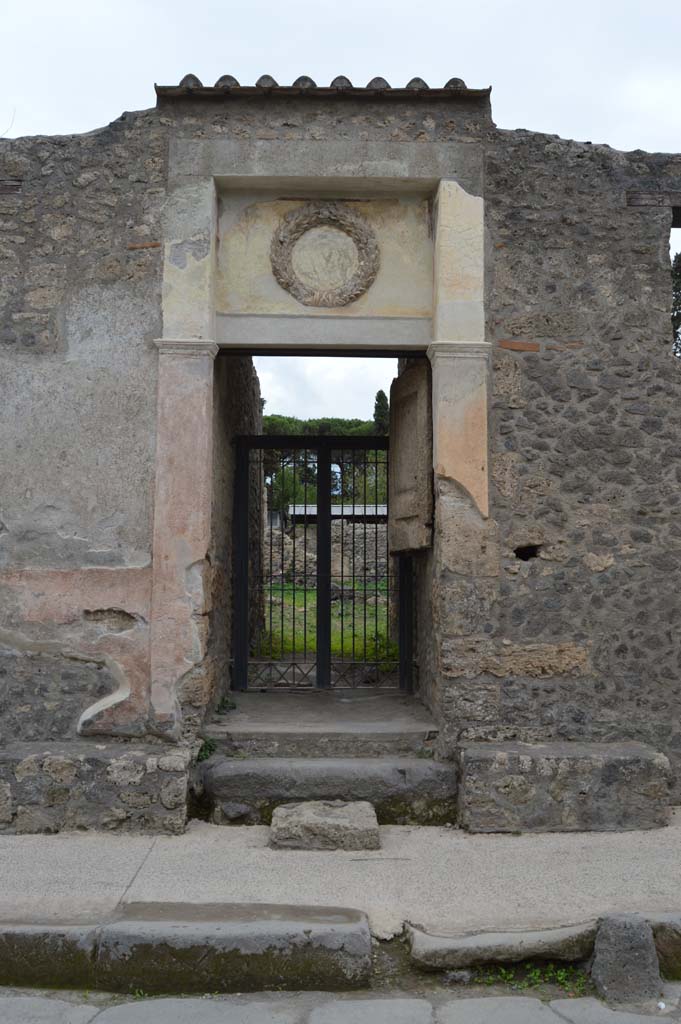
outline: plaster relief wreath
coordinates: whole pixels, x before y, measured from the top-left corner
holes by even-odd
[[[272,271],[278,283],[303,305],[319,307],[342,307],[356,300],[367,291],[375,279],[380,266],[380,253],[377,239],[373,229],[366,219],[345,204],[337,202],[312,202],[289,212],[283,217],[273,236],[270,249]]]

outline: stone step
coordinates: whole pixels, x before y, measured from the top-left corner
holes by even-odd
[[[269,824],[275,807],[286,803],[323,800],[366,801],[373,804],[380,824],[443,824],[455,822],[456,808],[457,771],[454,764],[416,757],[408,758],[229,758],[217,754],[197,766],[195,788],[202,812],[216,824]]]
[[[459,747],[457,759],[459,770],[458,818],[461,828],[474,832],[618,831],[656,828],[668,824],[670,809],[670,764],[665,756],[642,744],[631,742],[594,743],[559,742],[542,744],[508,743],[479,743]]]
[[[82,924],[0,924],[0,986],[90,989],[129,993],[140,990],[148,994],[264,991],[269,989],[303,991],[316,990],[342,991],[365,987],[371,974],[371,937],[365,913],[349,908],[240,904],[131,903],[109,918]]]
[[[231,756],[290,758],[405,757],[432,753],[438,736],[438,729],[429,711],[415,699],[396,691],[364,690],[342,690],[312,691],[253,692],[232,694],[232,709],[217,715],[202,729],[202,736],[215,744],[216,752]]]
[[[269,842],[270,847],[277,849],[334,850],[380,850],[380,832],[375,810],[371,804],[365,801],[306,801],[298,803],[280,805],[273,811]]]

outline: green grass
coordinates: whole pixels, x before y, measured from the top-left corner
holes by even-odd
[[[479,968],[475,974],[475,982],[490,986],[504,984],[520,991],[538,988],[544,985],[553,985],[562,989],[569,997],[579,997],[589,990],[589,978],[582,967],[570,964],[539,963],[529,961],[523,964],[507,966],[501,965],[491,965],[487,968]]]
[[[398,661],[398,648],[396,640],[389,636],[388,581],[381,581],[376,584],[356,584],[354,588],[355,600],[334,600],[331,605],[331,657],[348,661],[373,662],[383,665]],[[254,647],[253,654],[260,657],[284,658],[294,654],[300,657],[308,654],[313,659],[316,653],[317,597],[316,591],[286,583],[271,594],[266,591],[264,606],[264,626]],[[372,598],[377,598],[380,604],[367,603]]]

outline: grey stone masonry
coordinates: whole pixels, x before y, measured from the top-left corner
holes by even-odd
[[[669,762],[665,756],[639,743],[592,744],[563,742],[546,744],[500,743],[471,744],[460,748],[459,825],[472,832],[610,831],[661,827],[669,821]]]
[[[19,743],[0,749],[0,833],[55,833],[63,830],[88,829],[161,833],[181,833],[186,825],[190,753],[188,748],[138,744],[73,741],[64,743]]]
[[[330,850],[340,849],[353,850],[376,850],[380,848],[380,834],[375,810],[369,802],[363,801],[348,802],[340,801],[311,801],[277,807],[273,812],[269,846],[276,848]]]

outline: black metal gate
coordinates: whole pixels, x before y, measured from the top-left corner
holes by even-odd
[[[388,437],[264,436],[237,437],[234,528],[233,689],[292,687],[399,687],[406,692],[412,689],[412,566],[408,556],[391,557],[388,547]]]

